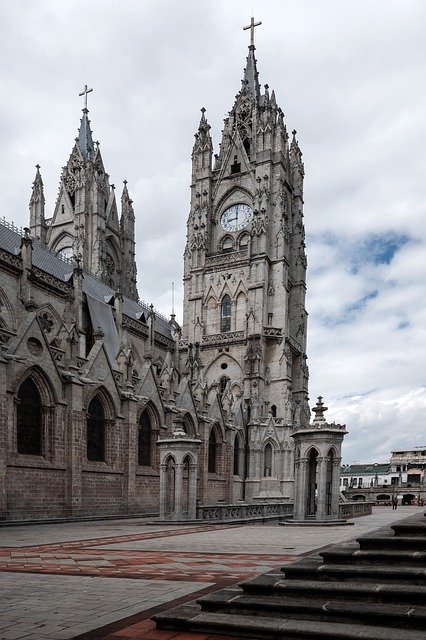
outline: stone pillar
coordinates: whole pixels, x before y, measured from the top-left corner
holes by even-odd
[[[168,519],[177,521],[186,518],[196,518],[197,473],[198,450],[201,444],[201,440],[189,437],[177,423],[177,425],[172,436],[164,439],[159,439],[156,443],[160,451],[160,503],[159,507],[160,515],[160,520]],[[166,460],[173,459],[175,467],[174,501],[175,503],[173,513],[167,513],[167,485],[168,481]],[[184,496],[183,495],[183,473],[185,465],[189,460],[188,487],[188,512],[184,514],[183,509]]]
[[[324,456],[319,458],[318,458],[317,462],[319,466],[318,474],[317,475],[318,479],[317,500],[316,518],[319,520],[327,519],[326,506],[326,494],[327,472],[327,465],[328,459]]]
[[[181,462],[175,464],[175,493],[174,491],[175,499],[175,509],[173,514],[173,519],[181,520],[183,516],[182,504],[183,498],[182,494],[183,484],[183,465]]]
[[[7,508],[7,490],[6,483],[7,461],[8,435],[8,426],[7,403],[6,389],[7,371],[7,362],[4,358],[0,356],[0,515],[4,515]]]
[[[136,473],[137,451],[137,411],[138,401],[136,397],[130,396],[123,401],[122,410],[124,420],[122,424],[123,436],[123,458],[124,480],[123,495],[124,509],[125,513],[134,513],[136,510]]]
[[[86,427],[86,417],[82,410],[82,403],[83,387],[82,383],[75,378],[67,387],[66,392],[68,403],[68,431],[69,435],[68,448],[68,477],[67,506],[69,515],[74,516],[81,515],[82,509],[82,456],[87,454],[82,449],[85,441],[84,434],[84,430]]]
[[[296,462],[295,483],[294,520],[303,520],[307,518],[311,521],[333,520],[339,517],[340,473],[341,447],[344,436],[347,432],[345,426],[334,423],[328,424],[323,415],[327,408],[323,404],[320,396],[314,409],[315,417],[311,425],[299,427],[293,434],[295,451],[300,451],[299,458]],[[308,483],[310,483],[312,491],[315,484],[315,479],[307,476],[313,472],[310,467],[312,460],[316,460],[317,468],[317,494],[316,513],[310,513],[308,506]],[[328,509],[327,480],[330,484],[329,507]]]
[[[192,463],[189,467],[189,484],[188,507],[188,518],[192,520],[196,519],[197,482],[197,465]]]
[[[160,520],[164,520],[166,518],[167,496],[167,476],[166,478],[167,470],[167,464],[160,464],[160,495],[159,514]]]
[[[331,500],[331,511],[330,516],[333,520],[339,518],[339,507],[340,485],[340,476],[341,458],[334,458],[332,462],[332,482],[331,493],[332,491]]]
[[[307,484],[308,462],[308,458],[301,458],[296,460],[295,471],[295,487],[296,489],[294,499],[294,518],[297,520],[301,520],[305,518],[307,506],[306,499],[307,501]]]

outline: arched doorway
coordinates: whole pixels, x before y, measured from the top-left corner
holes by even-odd
[[[308,458],[307,479],[307,506],[306,513],[308,516],[312,516],[316,514],[316,499],[317,477],[317,470],[318,452],[316,449],[312,449],[309,454]]]

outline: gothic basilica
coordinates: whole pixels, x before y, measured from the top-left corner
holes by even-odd
[[[135,257],[135,213],[126,182],[119,200],[106,171],[99,145],[93,141],[86,102],[75,143],[60,178],[59,193],[52,217],[46,217],[42,178],[38,166],[31,193],[29,226],[22,231],[5,221],[0,224],[0,513],[4,520],[157,513],[163,518],[195,518],[197,505],[293,503],[295,466],[292,434],[309,425],[305,292],[306,263],[303,216],[303,162],[295,131],[289,136],[275,93],[259,82],[253,41],[249,48],[242,84],[226,120],[218,153],[214,155],[209,123],[203,108],[192,154],[191,200],[184,253],[184,314],[182,326],[139,301]]]

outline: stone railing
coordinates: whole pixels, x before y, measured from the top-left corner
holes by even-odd
[[[339,504],[339,518],[351,518],[363,516],[372,514],[372,502],[347,502]]]
[[[232,522],[256,520],[260,521],[287,518],[291,518],[293,514],[293,503],[274,503],[252,504],[241,503],[231,504],[220,503],[213,505],[197,505],[196,519],[205,522]],[[372,503],[368,502],[348,502],[339,504],[339,518],[346,519],[364,516],[372,514]]]
[[[226,521],[261,520],[278,519],[286,517],[290,518],[293,514],[293,504],[272,503],[256,504],[257,505],[242,503],[236,504],[197,505],[197,519],[205,522]]]
[[[231,342],[236,340],[240,340],[244,339],[244,331],[230,331],[225,333],[207,335],[203,336],[203,344],[209,344],[218,343]]]

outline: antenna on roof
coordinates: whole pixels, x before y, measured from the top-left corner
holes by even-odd
[[[172,282],[172,315],[174,315],[174,282]]]

